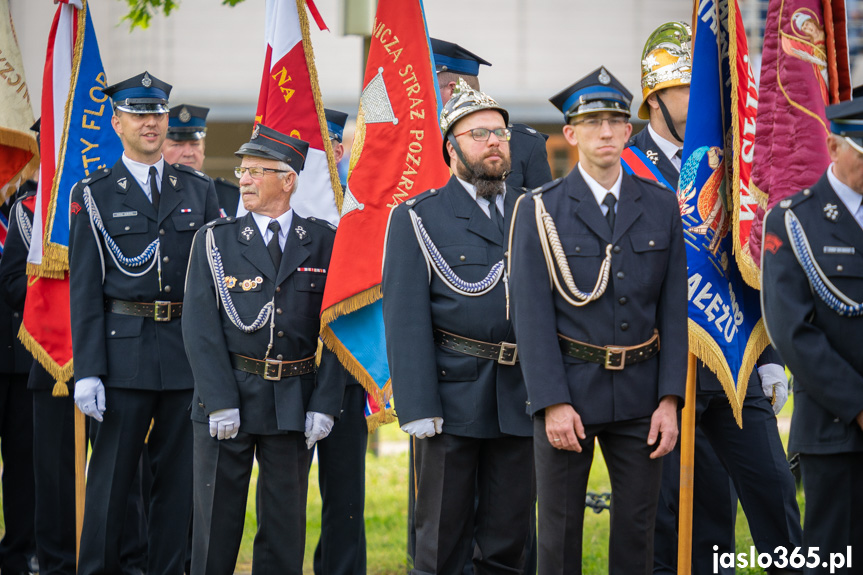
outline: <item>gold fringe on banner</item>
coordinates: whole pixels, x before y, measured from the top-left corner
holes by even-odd
[[[73,375],[73,360],[62,366],[56,363],[38,342],[27,331],[24,325],[22,324],[18,333],[18,337],[25,347],[56,381],[52,394],[55,397],[65,397],[69,395],[68,385],[66,383]]]
[[[33,177],[38,171],[40,158],[39,151],[34,135],[7,128],[0,128],[0,146],[5,146],[29,152],[33,154],[29,161],[11,179],[11,180],[0,188],[0,202],[5,202],[17,189],[24,181]]]
[[[397,416],[394,408],[391,407],[384,410],[383,408],[378,412],[367,417],[366,421],[369,433],[372,433],[382,426],[393,422],[397,420]]]
[[[68,270],[68,247],[50,241],[57,208],[57,201],[61,176],[67,151],[69,128],[71,120],[74,96],[78,80],[83,49],[86,22],[87,0],[83,0],[83,9],[76,10],[77,22],[77,34],[75,38],[69,90],[65,104],[62,137],[59,148],[58,156],[59,160],[51,187],[46,219],[43,228],[42,255],[42,267],[50,273],[60,270]],[[69,213],[62,214],[68,221]],[[43,277],[51,277],[42,273]]]
[[[347,315],[375,302],[382,298],[382,290],[380,284],[375,286],[348,298],[324,310],[321,317],[321,324],[328,324],[334,321],[343,315]]]
[[[26,265],[26,273],[28,276],[41,277],[52,279],[65,279],[68,272],[68,268],[62,269],[57,269],[57,262],[44,262],[41,264],[37,264],[29,262]]]
[[[309,23],[306,11],[306,0],[296,0],[298,15],[301,28],[304,53],[308,70],[310,75],[311,86],[323,142],[327,156],[329,172],[337,210],[341,213],[343,194],[337,168],[334,161],[334,154],[328,133],[323,103],[315,64],[314,53],[309,32]]]

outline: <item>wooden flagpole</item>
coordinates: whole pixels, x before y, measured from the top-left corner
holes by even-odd
[[[81,536],[83,524],[85,496],[86,474],[86,448],[85,415],[76,406],[74,421],[75,449],[75,488],[76,510],[76,565],[77,567],[79,557]]]
[[[680,477],[678,543],[678,552],[677,571],[678,575],[690,575],[692,554],[692,527],[694,456],[695,408],[695,402],[696,356],[690,352],[688,360],[688,368],[684,407],[682,411],[680,440],[681,444]]]

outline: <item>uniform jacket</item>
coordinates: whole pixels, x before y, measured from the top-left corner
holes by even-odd
[[[863,318],[842,317],[828,307],[818,295],[813,293],[803,269],[794,254],[785,226],[785,211],[793,210],[808,238],[815,260],[832,283],[854,301],[863,301],[863,231],[837,195],[825,175],[811,188],[799,193],[775,207],[767,214],[762,245],[762,310],[773,343],[794,377],[795,402],[788,450],[812,454],[825,454],[863,451],[863,433],[855,421],[856,415],[863,410],[863,355],[860,351],[860,343],[863,339]]]
[[[664,186],[623,173],[614,234],[577,167],[569,175],[544,186],[541,194],[549,214],[553,217],[576,285],[583,291],[593,290],[608,243],[613,245],[609,283],[605,294],[598,300],[577,308],[570,305],[550,285],[550,277],[538,238],[533,193],[525,196],[517,211],[513,240],[510,283],[514,321],[532,414],[557,403],[570,403],[588,425],[650,416],[664,395],[679,396],[679,406],[683,403],[688,345],[687,324],[687,272],[681,220],[676,198]],[[651,339],[655,329],[659,331],[662,350],[653,358],[618,371],[605,370],[603,366],[569,357],[560,351],[557,332],[575,340],[599,346],[612,345],[633,346]]]
[[[511,159],[511,172],[507,178],[506,184],[517,189],[523,187],[531,190],[553,180],[548,162],[546,144],[547,136],[524,124],[513,124],[509,126],[512,131],[512,135],[510,143]]]
[[[34,187],[24,193],[19,192],[19,197],[10,210],[8,220],[8,232],[0,264],[0,373],[28,374],[34,359],[17,337],[22,322],[27,283],[26,264],[28,249],[22,235],[23,232],[17,221],[19,211],[23,210],[28,220],[32,222],[33,213],[23,206],[22,199],[35,195],[36,191]]]
[[[655,142],[646,126],[642,130],[630,138],[628,145],[635,147],[645,153],[650,159],[657,158],[654,164],[670,185],[676,190],[679,180],[679,171]]]
[[[240,199],[239,190],[239,186],[223,178],[219,177],[214,180],[219,206],[225,212],[226,216],[235,217]]]
[[[76,381],[89,376],[99,376],[107,387],[155,390],[192,389],[192,374],[183,349],[180,321],[157,322],[153,319],[105,312],[105,298],[137,302],[169,301],[182,302],[187,263],[194,233],[208,221],[220,217],[213,181],[202,173],[181,165],[164,165],[158,214],[140,186],[120,159],[111,169],[102,170],[76,184],[71,195],[70,240],[69,251],[71,320]],[[160,239],[161,287],[157,265],[141,277],[129,277],[119,270],[108,252],[101,234],[95,239],[82,193],[86,187],[90,189],[107,231],[126,257],[137,257],[156,238]],[[147,264],[132,269],[135,273],[146,269]],[[104,259],[105,277],[102,281],[102,255]]]
[[[233,369],[230,354],[234,353],[259,360],[264,359],[270,339],[269,321],[259,330],[246,334],[231,322],[221,302],[218,307],[213,275],[208,261],[205,231],[197,234],[191,257],[183,317],[184,340],[195,378],[195,394],[192,412],[192,420],[206,422],[211,411],[229,408],[240,408],[241,430],[249,433],[270,434],[291,431],[304,431],[305,411],[315,411],[337,416],[340,410],[346,374],[332,354],[325,350],[318,372],[274,381],[266,380],[261,376]],[[210,223],[223,265],[228,282],[230,296],[243,324],[251,325],[265,304],[275,296],[275,326],[273,330],[273,348],[268,358],[286,361],[300,360],[315,355],[318,345],[321,305],[335,234],[330,224],[312,218],[304,219],[294,212],[279,271],[274,265],[251,213],[239,218],[224,218]],[[244,289],[243,280],[253,280],[257,286]]]
[[[486,277],[493,265],[503,259],[506,243],[504,238],[519,191],[508,186],[505,198],[505,230],[502,234],[454,175],[444,188],[425,192],[394,209],[387,238],[382,284],[387,353],[399,419],[402,424],[423,418],[443,417],[443,432],[456,435],[484,438],[499,437],[503,434],[532,436],[531,422],[526,413],[526,393],[519,365],[507,366],[439,347],[434,343],[433,330],[439,329],[464,337],[491,343],[515,342],[511,323],[506,317],[505,288],[503,278],[489,294],[473,297],[457,294],[426,266],[408,211],[412,209],[421,219],[429,235],[454,273],[467,282],[477,282]]]

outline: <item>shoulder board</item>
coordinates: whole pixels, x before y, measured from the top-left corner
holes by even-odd
[[[202,179],[207,180],[211,179],[206,174],[198,170],[196,170],[188,166],[181,164],[173,164],[172,167],[182,172],[192,174]]]
[[[216,183],[238,189],[239,187],[236,183],[229,181],[222,177],[219,177],[215,179]]]
[[[432,197],[440,196],[438,189],[432,188],[421,193],[405,201],[404,204],[408,206],[409,208],[414,206],[418,203]]]
[[[96,181],[104,178],[111,174],[111,168],[103,168],[105,169],[98,170],[80,181],[83,185],[88,185]]]
[[[660,182],[655,180],[643,177],[633,173],[634,174],[630,174],[633,178],[652,185],[666,191],[669,191],[669,188]]]
[[[212,228],[221,225],[230,224],[234,223],[238,221],[238,217],[228,216],[230,217],[217,218],[205,224],[204,228]]]
[[[547,139],[548,137],[547,135],[526,124],[512,124],[508,127],[513,131],[528,135],[532,137]]]
[[[37,189],[32,189],[34,190],[29,190],[22,194],[18,195],[14,202],[16,202],[20,201],[35,195],[37,194]]]
[[[809,199],[814,195],[809,187],[787,198],[786,198],[775,204],[774,208],[787,209],[796,206]]]
[[[527,192],[534,194],[543,193],[552,189],[558,186],[564,179],[562,176],[545,184],[540,187],[529,190]]]
[[[334,232],[337,230],[337,227],[331,223],[325,220],[314,217],[307,217],[306,220],[313,223],[317,225],[328,229]]]

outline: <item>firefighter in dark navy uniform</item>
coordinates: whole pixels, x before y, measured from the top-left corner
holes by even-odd
[[[603,67],[551,98],[568,122],[562,130],[569,144],[579,147],[580,161],[570,174],[523,197],[517,206],[510,247],[510,286],[514,325],[528,393],[529,411],[533,416],[538,504],[538,570],[542,575],[580,573],[585,494],[596,438],[602,447],[611,478],[613,506],[609,560],[609,574],[651,573],[653,563],[653,528],[661,475],[660,457],[671,451],[678,437],[677,410],[684,397],[687,343],[685,250],[677,200],[663,185],[624,174],[619,157],[632,129],[628,121],[631,94]]]
[[[329,436],[317,443],[319,484],[322,502],[320,539],[315,549],[313,565],[316,575],[366,575],[366,541],[364,525],[365,481],[365,462],[368,439],[368,428],[365,418],[365,391],[355,378],[346,373],[346,384],[340,416]],[[343,136],[348,114],[335,110],[325,108],[325,116],[336,165],[342,160],[344,153]]]
[[[172,87],[146,72],[104,89],[115,107],[111,123],[123,142],[124,154],[112,168],[100,170],[74,185],[71,196],[70,245],[70,295],[76,406],[100,423],[92,439],[78,573],[84,575],[119,572],[120,539],[126,510],[126,500],[145,440],[153,472],[149,514],[148,573],[183,574],[184,551],[191,515],[192,471],[192,430],[188,418],[194,380],[184,352],[180,318],[188,257],[195,231],[219,215],[213,180],[202,173],[182,165],[172,166],[164,161],[160,150],[167,130],[167,99]]]
[[[788,449],[800,454],[800,467],[806,504],[803,535],[804,550],[817,548],[822,559],[829,553],[845,553],[851,545],[854,568],[845,572],[859,573],[859,551],[863,546],[863,504],[860,487],[863,476],[863,356],[860,352],[863,330],[863,263],[863,99],[854,99],[826,108],[831,131],[827,144],[832,163],[815,185],[779,202],[766,216],[762,246],[762,309],[771,340],[794,377],[794,403]],[[818,565],[805,573],[828,573]]]
[[[336,228],[315,218],[303,218],[289,204],[308,151],[307,143],[256,124],[251,139],[235,153],[243,160],[236,172],[247,214],[239,218],[220,218],[197,234],[190,259],[183,325],[186,348],[195,378],[195,394],[191,414],[194,430],[195,508],[191,570],[193,575],[228,575],[234,572],[242,534],[250,478],[255,458],[259,467],[257,483],[258,527],[253,550],[253,572],[301,575],[303,561],[310,448],[329,433],[341,406],[346,373],[333,354],[324,348],[319,368],[315,368],[322,300]]]
[[[517,188],[524,187],[530,189],[537,187],[553,179],[548,162],[546,144],[547,136],[524,124],[510,123],[511,137],[509,146],[511,151],[511,168],[506,180],[507,185]],[[489,62],[457,44],[434,38],[430,38],[435,64],[435,68],[443,105],[448,101],[459,78],[463,79],[476,90],[480,89],[478,76],[480,65],[491,66]]]
[[[170,109],[167,137],[162,147],[162,153],[169,164],[183,164],[199,171],[203,169],[205,153],[205,141],[207,129],[206,120],[209,110],[205,107],[182,104]],[[214,180],[219,205],[222,217],[235,216],[239,203],[239,188],[236,184],[220,177]]]
[[[509,166],[507,112],[488,96],[461,82],[441,113],[441,129],[444,135],[444,156],[454,173],[444,188],[427,190],[393,210],[387,237],[382,278],[383,311],[394,400],[402,429],[413,437],[416,473],[416,553],[412,572],[417,575],[459,573],[471,558],[476,573],[522,572],[525,545],[531,535],[530,514],[533,498],[531,424],[525,410],[526,396],[511,325],[506,312],[506,283],[503,259],[513,207],[520,191],[502,183]]]
[[[712,572],[714,553],[733,553],[735,548],[736,492],[741,494],[741,501],[758,551],[773,553],[776,547],[799,543],[801,536],[795,490],[780,440],[775,416],[787,400],[788,384],[784,369],[775,351],[768,347],[757,361],[758,367],[751,373],[742,413],[744,422],[742,430],[733,422],[733,412],[718,377],[702,361],[697,364],[695,458],[692,545],[693,572]],[[681,162],[680,150],[685,136],[691,74],[690,27],[681,21],[660,25],[648,38],[642,57],[642,84],[643,100],[639,114],[651,123],[630,141],[645,154],[640,161],[653,162],[670,186],[677,187]],[[663,479],[656,524],[654,574],[677,573],[678,534],[678,505],[680,452],[679,448],[663,460]],[[720,567],[721,573],[732,573],[734,569]]]

